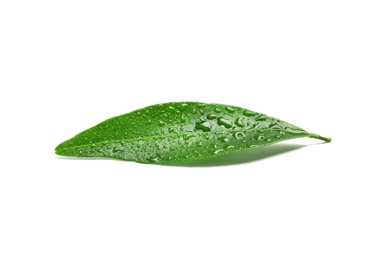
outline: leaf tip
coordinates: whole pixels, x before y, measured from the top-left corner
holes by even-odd
[[[310,133],[309,136],[310,138],[314,138],[325,141],[325,142],[329,142],[328,143],[332,141],[332,138],[324,137],[316,134]]]

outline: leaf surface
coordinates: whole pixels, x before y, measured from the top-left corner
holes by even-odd
[[[307,132],[301,128],[275,118],[239,107],[220,104],[210,104],[194,102],[174,102],[149,106],[126,114],[111,118],[78,134],[74,137],[62,143],[55,148],[56,154],[64,156],[81,157],[107,157],[144,163],[167,164],[202,159],[269,145],[275,143],[295,138],[306,137],[317,138],[330,143],[331,139]]]

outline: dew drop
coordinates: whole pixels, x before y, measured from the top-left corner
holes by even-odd
[[[199,147],[203,145],[203,143],[204,142],[200,141],[195,144]]]
[[[218,116],[214,114],[209,114],[208,116],[207,114],[207,119],[212,120],[212,119],[216,119]]]
[[[182,102],[181,106],[185,107],[189,105],[187,103],[183,103]]]
[[[244,127],[245,125],[242,123],[241,118],[237,118],[235,122],[236,125],[240,127]]]
[[[157,157],[153,158],[148,159],[148,161],[152,163],[154,162],[154,163],[159,161],[159,158]]]
[[[183,136],[184,141],[185,140],[189,140],[192,136],[187,134]]]
[[[202,122],[196,122],[195,130],[200,130],[204,132],[210,132],[211,130],[211,126],[209,122],[205,121],[200,121]]]
[[[229,139],[228,138],[224,138],[223,141],[223,142],[227,142],[225,143],[229,142]]]
[[[282,128],[279,124],[275,123],[271,123],[269,126],[271,129],[278,130],[282,129]]]
[[[223,151],[225,149],[219,149],[213,152],[215,153],[212,154],[216,155]]]
[[[172,133],[176,130],[174,128],[170,127],[169,126],[168,131],[170,133]]]
[[[232,128],[232,124],[231,121],[227,120],[228,119],[222,118],[221,117],[217,119],[217,124],[220,125],[221,125],[227,128]]]
[[[258,136],[257,140],[260,141],[264,139],[266,137],[262,136]]]
[[[174,110],[175,108],[173,106],[169,106],[168,108]]]
[[[217,148],[218,148],[218,146],[216,144],[212,147]]]
[[[236,132],[234,135],[234,136],[236,139],[240,139],[246,136],[245,135],[243,132]]]
[[[214,111],[218,113],[222,111],[220,108],[215,108],[215,110]]]
[[[208,104],[203,103],[199,103],[198,106],[200,108],[204,107]]]
[[[257,121],[265,121],[266,120],[266,116],[262,115],[263,116],[259,116],[254,119]]]
[[[164,122],[160,120],[158,123],[160,126],[164,126],[165,123]]]
[[[249,148],[253,148],[257,146],[256,145],[250,145]]]
[[[230,113],[234,113],[235,109],[232,107],[228,106],[227,108],[226,106],[226,110]]]
[[[243,112],[243,115],[246,116],[252,116],[256,115],[256,113],[252,111],[247,111],[247,110]]]
[[[231,149],[235,147],[232,145],[231,145],[227,147],[227,149]]]
[[[268,142],[269,142],[273,139],[268,138],[270,139],[265,140]]]

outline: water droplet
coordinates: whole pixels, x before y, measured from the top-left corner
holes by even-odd
[[[230,113],[234,113],[235,109],[232,107],[228,106],[227,108],[226,106],[226,110]]]
[[[232,145],[231,145],[227,147],[227,149],[231,149],[235,147]]]
[[[201,141],[200,141],[195,144],[199,147],[202,146],[203,142]]]
[[[164,122],[160,120],[158,123],[160,126],[164,126],[165,123]]]
[[[211,126],[209,122],[205,121],[200,121],[202,122],[196,122],[195,130],[200,130],[204,132],[210,132],[211,130]]]
[[[171,133],[175,132],[175,129],[173,127],[169,127],[168,130],[169,133]]]
[[[199,103],[198,106],[200,108],[204,107],[208,104],[203,103]]]
[[[245,135],[243,132],[236,132],[234,135],[234,136],[236,139],[240,139],[246,136]]]
[[[191,110],[192,114],[196,114],[197,112],[195,108]]]
[[[273,139],[268,138],[270,139],[265,140],[268,142],[269,142]]]
[[[153,158],[148,159],[148,161],[152,163],[154,162],[158,162],[159,160],[159,158],[157,157]]]
[[[215,108],[215,110],[214,111],[218,113],[222,111],[220,108]]]
[[[175,108],[173,106],[169,106],[168,108],[174,110]]]
[[[212,119],[216,119],[218,116],[214,114],[209,114],[208,116],[207,114],[207,119],[212,120]]]
[[[218,148],[218,147],[215,143],[214,148]]]
[[[260,141],[264,139],[266,137],[262,136],[258,136],[257,140]]]
[[[279,124],[275,123],[271,123],[269,126],[271,129],[278,130],[282,129],[282,128]]]
[[[214,150],[214,155],[216,155],[223,151],[225,149],[219,149],[215,151]]]
[[[259,116],[254,119],[257,121],[264,121],[268,118],[266,116],[262,115],[263,116]]]
[[[244,127],[245,125],[242,123],[241,118],[237,118],[235,122],[236,125],[240,127]]]
[[[189,140],[192,136],[187,134],[186,133],[183,137],[184,140]]]
[[[189,105],[187,103],[183,103],[182,102],[181,106],[185,107]]]
[[[222,125],[227,128],[231,128],[232,126],[232,125],[231,121],[227,120],[228,119],[222,118],[221,117],[217,119],[217,123],[218,125]]]
[[[253,148],[257,146],[256,145],[250,145],[249,148]]]
[[[224,138],[223,141],[223,142],[227,142],[225,143],[229,142],[229,139],[228,138]]]
[[[242,113],[246,116],[252,116],[256,115],[256,113],[252,111],[247,111],[247,110]]]

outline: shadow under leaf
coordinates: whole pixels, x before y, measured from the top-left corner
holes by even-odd
[[[265,159],[285,153],[305,147],[305,145],[292,144],[288,143],[281,143],[268,146],[234,153],[226,155],[189,162],[178,163],[172,164],[166,164],[166,166],[191,167],[207,167],[224,166],[240,164],[252,162]]]

